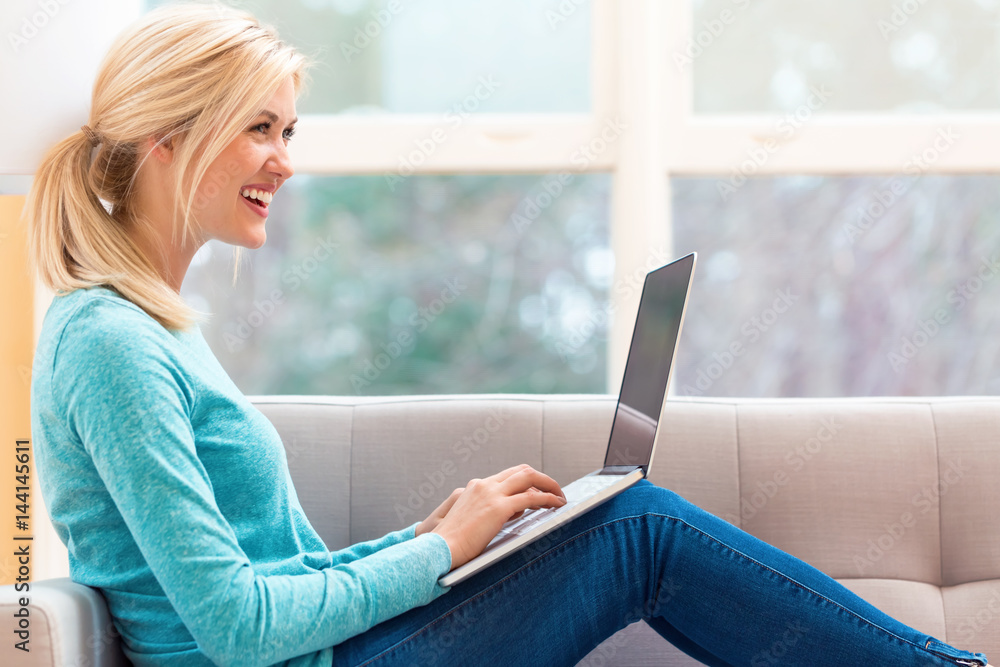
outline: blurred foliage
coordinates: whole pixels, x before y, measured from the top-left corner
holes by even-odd
[[[202,331],[224,367],[245,394],[372,394],[499,392],[604,392],[607,329],[586,325],[589,315],[607,300],[613,267],[608,244],[608,175],[574,175],[558,197],[548,195],[554,176],[426,176],[406,178],[391,193],[383,177],[293,177],[276,196],[267,224],[268,242],[259,251],[246,251],[238,282],[233,287],[231,252],[213,241],[196,256],[184,285],[183,295],[194,307],[212,314]]]
[[[719,196],[716,179],[677,179],[672,182],[676,255],[696,249],[700,254],[673,387],[681,395],[800,397],[893,395],[989,395],[1000,391],[1000,176],[914,177],[783,177],[751,179],[725,202]],[[743,346],[739,356],[728,351],[735,342]],[[781,301],[781,294],[793,297],[791,306]]]
[[[824,111],[886,111],[921,113],[948,110],[995,110],[1000,107],[1000,52],[996,47],[996,27],[1000,21],[1000,5],[994,0],[950,0],[940,3],[917,0],[858,0],[815,2],[776,0],[755,3],[750,0],[693,0],[693,47],[685,43],[671,50],[669,67],[683,66],[693,68],[695,109],[699,114],[797,111],[813,88],[823,86],[831,92],[831,99],[823,107]]]

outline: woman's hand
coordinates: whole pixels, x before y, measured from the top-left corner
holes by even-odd
[[[444,537],[451,551],[453,569],[462,565],[481,553],[486,546],[497,534],[505,522],[520,515],[528,508],[557,507],[564,505],[566,500],[558,484],[550,477],[524,464],[503,471],[486,479],[473,479],[463,488],[455,490],[416,530],[417,535],[433,531]]]
[[[464,488],[459,488],[454,490],[446,500],[434,510],[430,516],[418,525],[415,531],[415,537],[425,533],[431,532],[448,512],[455,503],[459,496],[464,490]]]

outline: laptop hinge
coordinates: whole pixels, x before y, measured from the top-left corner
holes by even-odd
[[[645,476],[646,471],[642,466],[628,465],[618,465],[616,466],[606,466],[601,470],[599,474],[604,475],[626,475],[638,469],[642,469]]]

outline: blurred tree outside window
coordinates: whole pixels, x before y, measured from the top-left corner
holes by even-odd
[[[365,395],[494,392],[602,392],[605,383],[606,317],[613,264],[608,244],[608,175],[573,175],[557,198],[550,195],[552,176],[413,176],[390,193],[383,177],[294,177],[276,194],[267,223],[268,240],[260,250],[245,252],[237,285],[232,286],[232,254],[226,245],[211,241],[195,257],[181,293],[191,305],[212,316],[202,329],[208,343],[244,393]]]
[[[795,177],[752,178],[725,202],[718,194],[717,179],[689,178],[672,181],[676,252],[700,251],[700,260],[680,348],[680,361],[673,384],[676,395],[794,397],[897,395],[980,395],[1000,393],[1000,180],[994,176],[857,177]],[[904,194],[892,201],[888,195],[894,185]]]
[[[882,112],[921,114],[948,110],[1000,110],[1000,50],[996,32],[1000,19],[1000,4],[994,0],[950,0],[942,3],[894,0],[850,0],[835,2],[724,0],[693,0],[695,36],[704,31],[690,64],[694,71],[694,110],[700,114],[787,112],[794,110],[810,88],[824,87],[834,92],[824,112]]]
[[[614,308],[611,200],[615,182],[611,172],[576,173],[560,195],[544,200],[553,173],[493,174],[473,169],[440,175],[412,175],[390,188],[382,176],[297,174],[275,198],[264,248],[247,253],[234,287],[229,249],[212,242],[195,257],[183,294],[195,307],[212,314],[202,330],[229,374],[246,394],[384,394],[494,392],[604,392],[621,380],[608,377],[608,313]],[[996,176],[865,175],[865,155],[859,154],[857,176],[750,175],[733,184],[732,172],[688,177],[682,163],[668,173],[674,257],[696,249],[700,255],[672,393],[690,396],[790,396],[988,394],[1000,391],[994,333],[1000,282],[994,280],[998,201]],[[913,118],[953,111],[994,112],[1000,107],[1000,51],[993,27],[1000,22],[997,0],[956,0],[945,5],[875,1],[811,3],[691,0],[693,113],[725,122],[753,114],[783,115],[800,109],[810,94],[825,91],[814,117],[861,112],[868,118]],[[312,86],[298,105],[302,114],[378,114],[387,119],[425,113],[439,119],[486,78],[496,92],[477,100],[471,114],[592,114],[592,74],[610,63],[596,62],[598,43],[592,2],[572,2],[572,13],[530,1],[463,3],[452,0],[246,0],[236,3],[277,27],[283,37],[317,59]],[[736,147],[733,168],[746,156]],[[896,187],[891,203],[878,202]]]

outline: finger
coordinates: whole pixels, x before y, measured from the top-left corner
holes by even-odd
[[[521,464],[504,470],[492,476],[492,479],[498,482],[502,482],[519,473],[532,468],[527,464]]]
[[[507,522],[513,521],[520,518],[524,515],[525,511],[526,510],[522,510],[518,512],[517,512],[510,516],[507,520]],[[537,508],[530,508],[533,509],[539,509]]]
[[[519,495],[518,498],[523,498],[523,502],[528,503],[527,507],[534,509],[560,507],[566,504],[566,499],[562,496],[532,488]]]
[[[500,484],[506,494],[511,495],[524,492],[533,487],[537,490],[565,498],[560,486],[553,478],[528,466],[527,466],[503,480]]]
[[[531,487],[525,491],[508,496],[505,504],[508,510],[513,513],[509,515],[508,521],[521,517],[528,510],[536,510],[561,507],[567,503],[566,499],[560,496]]]
[[[542,509],[542,506],[533,506],[527,509],[535,510]],[[532,488],[528,490],[530,491],[533,490],[539,490],[535,487],[530,487]]]
[[[464,490],[463,488],[456,489],[442,502],[437,511],[440,516],[443,516],[447,514],[455,504]]]

